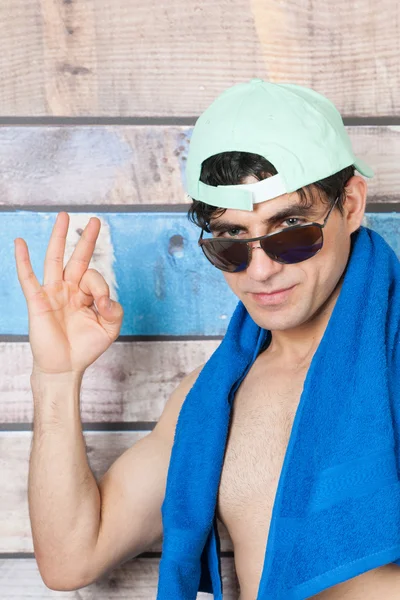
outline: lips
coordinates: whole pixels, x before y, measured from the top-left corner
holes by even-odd
[[[291,286],[287,288],[282,288],[275,290],[271,292],[259,291],[261,292],[249,292],[256,295],[259,294],[266,295],[270,295],[285,291],[289,289],[294,286]]]
[[[257,305],[264,306],[270,306],[279,305],[284,303],[289,299],[291,290],[295,287],[295,285],[290,288],[286,288],[282,290],[278,290],[272,293],[251,293],[250,296]]]

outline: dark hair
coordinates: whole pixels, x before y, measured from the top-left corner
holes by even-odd
[[[257,154],[239,151],[230,151],[213,155],[202,162],[200,181],[209,185],[232,185],[244,183],[244,179],[248,176],[254,176],[260,180],[264,179],[268,176],[277,174],[276,167],[265,158]],[[302,205],[309,207],[313,205],[315,198],[314,191],[318,191],[318,197],[323,203],[332,205],[336,198],[340,194],[336,207],[343,217],[344,188],[346,183],[354,174],[355,166],[351,165],[328,177],[298,189],[299,200]],[[192,203],[188,211],[188,219],[200,227],[209,232],[208,225],[210,218],[222,215],[226,209],[206,204],[201,201],[192,198]]]

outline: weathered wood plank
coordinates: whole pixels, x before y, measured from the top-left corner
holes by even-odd
[[[199,230],[194,224],[189,223],[185,214],[147,213],[103,213],[98,215],[102,224],[93,257],[89,266],[100,271],[110,286],[111,297],[119,299],[124,309],[124,318],[120,335],[224,335],[227,325],[237,303],[237,299],[226,283],[222,272],[209,263],[197,245]],[[0,334],[28,334],[28,317],[25,300],[16,273],[14,253],[14,239],[19,236],[25,239],[30,250],[31,262],[39,281],[43,281],[43,266],[46,249],[56,214],[18,211],[0,213],[0,231],[2,266],[0,273]],[[400,213],[383,213],[372,217],[376,229],[384,235],[396,251],[400,253],[399,241]],[[66,263],[80,237],[81,230],[88,222],[91,213],[72,213],[70,223],[65,256]],[[368,225],[368,213],[363,221]]]
[[[28,510],[27,489],[28,465],[32,436],[30,432],[4,432],[0,432],[0,479],[2,483],[2,492],[0,496],[0,553],[22,553],[33,552],[33,548]],[[86,443],[88,460],[91,468],[97,480],[101,477],[116,459],[126,450],[149,433],[145,431],[135,432],[88,432],[84,434]],[[221,537],[221,550],[226,551],[232,551],[232,543],[225,527],[220,522],[218,525]],[[150,546],[146,551],[153,552],[161,552],[162,542]]]
[[[207,261],[197,244],[199,233],[198,228],[189,222],[185,214],[155,213],[105,213],[97,215],[102,223],[93,257],[89,266],[99,270],[109,284],[111,297],[119,299],[125,312],[120,335],[221,335],[225,332],[228,315],[232,313],[237,303],[237,299],[224,282],[223,274]],[[4,258],[0,275],[0,334],[27,334],[28,317],[25,300],[17,278],[14,254],[14,238],[23,237],[28,245],[32,264],[39,281],[43,281],[43,266],[46,249],[57,214],[19,211],[0,213],[0,236]],[[65,258],[66,263],[92,213],[75,213],[71,215]]]
[[[42,580],[34,559],[7,559],[0,560],[0,592],[3,600],[24,600],[28,598],[44,600],[58,598],[73,600],[152,600],[156,597],[158,580],[158,570],[159,560],[152,558],[137,558],[127,562],[102,579],[78,591],[64,592],[53,591],[46,587]],[[224,600],[237,600],[239,596],[238,584],[234,566],[234,559],[230,557],[222,557],[221,565]],[[210,600],[212,595],[204,593],[199,593],[196,600]]]
[[[184,126],[65,126],[17,127],[0,127],[0,205],[46,206],[59,205],[106,205],[177,204],[190,203],[182,185],[184,178],[184,169],[192,127]]]
[[[323,0],[316,0],[311,4],[305,0],[275,2],[271,0],[243,0],[200,3],[193,0],[162,4],[162,11],[156,1],[99,0],[95,3],[59,2],[52,0],[32,0],[27,11],[16,0],[2,0],[0,16],[2,27],[0,62],[0,107],[3,115],[161,116],[198,115],[217,95],[230,85],[255,77],[309,85],[329,96],[345,114],[368,115],[397,115],[399,111],[399,5],[391,0],[382,0],[378,15],[368,0],[360,0],[356,3],[338,0],[334,8],[342,18],[333,20],[331,6]]]
[[[220,343],[220,340],[140,342],[115,342],[86,371],[83,379],[81,391],[81,416],[84,423],[148,421],[157,421],[169,396],[185,375],[200,365],[205,363]],[[30,376],[32,369],[32,353],[28,342],[0,342],[0,360],[2,376],[0,378],[0,423],[31,423],[33,418],[32,390],[30,384]]]
[[[0,206],[87,206],[140,205],[191,204],[184,188],[186,159],[193,128],[188,126],[65,126],[17,127],[0,127]],[[398,167],[398,158],[400,154],[400,127],[352,126],[347,128],[356,156],[365,159],[375,171],[375,176],[368,181],[368,200],[376,202],[383,201],[394,202],[400,199],[400,173]]]

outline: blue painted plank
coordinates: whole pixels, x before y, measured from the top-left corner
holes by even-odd
[[[184,213],[109,213],[96,214],[102,221],[102,230],[110,230],[109,246],[102,249],[99,265],[109,263],[108,271],[116,281],[115,296],[123,306],[125,314],[120,335],[223,335],[238,300],[225,282],[222,272],[213,267],[206,259],[197,245],[199,229],[189,221]],[[43,282],[43,265],[46,248],[56,216],[54,212],[42,212],[15,211],[0,213],[0,334],[28,334],[28,317],[25,299],[18,281],[15,265],[13,240],[17,237],[23,237],[28,244],[32,265],[39,282]],[[400,213],[368,213],[365,217],[365,224],[380,233],[393,248],[400,259]],[[79,215],[84,227],[92,213],[84,214]],[[69,213],[71,220],[77,218],[77,214]]]
[[[187,220],[186,213],[109,213],[96,214],[111,231],[111,247],[107,251],[115,255],[113,270],[117,284],[117,297],[124,309],[124,318],[120,335],[224,335],[227,321],[238,301],[224,281],[223,274],[206,260],[197,244],[199,229]],[[57,213],[17,211],[0,213],[0,258],[2,267],[0,275],[0,334],[28,334],[28,318],[26,302],[17,277],[14,255],[14,238],[23,237],[28,245],[32,266],[39,281],[43,282],[43,263],[48,242]],[[88,221],[91,214],[79,214],[83,227]],[[76,214],[69,213],[71,218],[76,218]]]

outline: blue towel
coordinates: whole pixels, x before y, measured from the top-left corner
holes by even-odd
[[[377,232],[362,226],[351,235],[352,246],[341,290],[322,338],[310,364],[288,442],[274,503],[257,600],[302,600],[366,571],[391,562],[400,566],[400,280],[400,263],[394,251]],[[198,591],[209,592],[218,600],[222,599],[221,561],[215,509],[234,394],[259,353],[270,344],[271,332],[255,324],[240,301],[234,312],[223,340],[205,365],[182,405],[175,432],[162,511],[164,537],[160,563],[157,600],[195,600]]]

